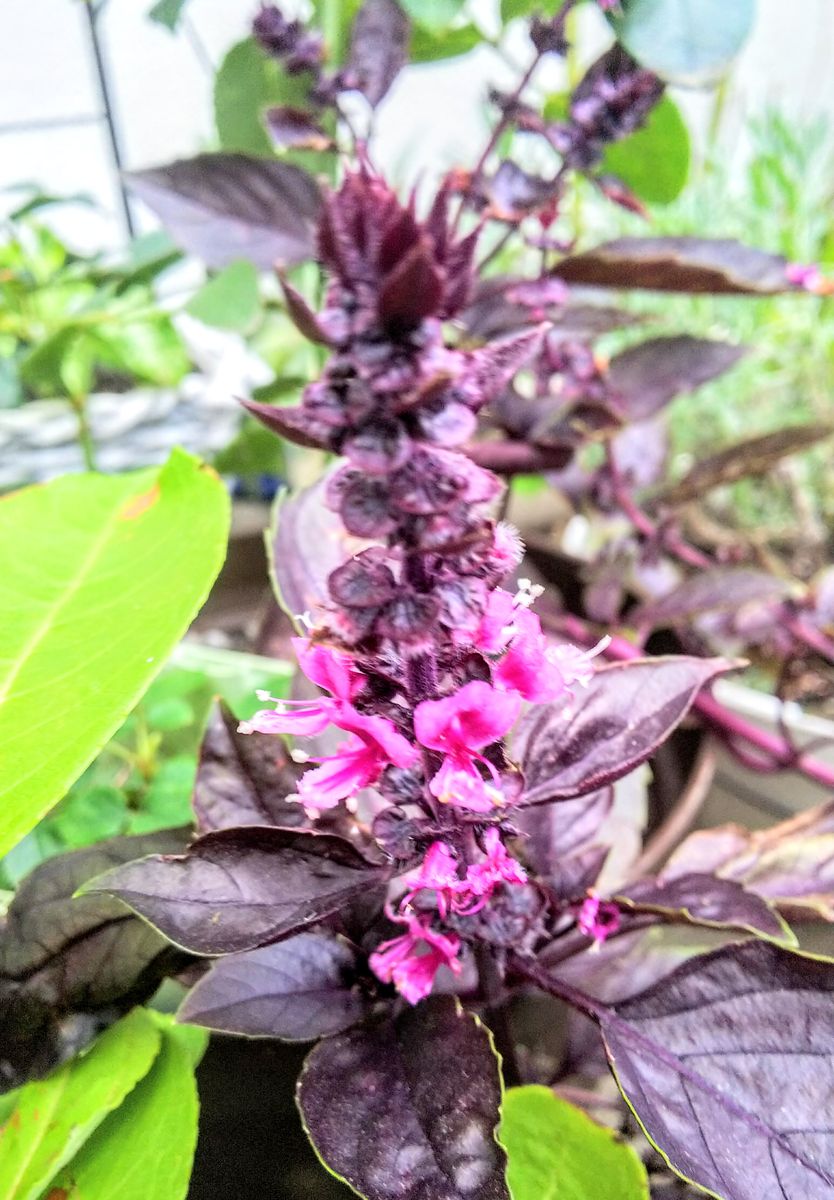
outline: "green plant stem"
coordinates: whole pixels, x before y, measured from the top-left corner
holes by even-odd
[[[83,396],[70,396],[70,402],[77,416],[78,424],[78,439],[86,469],[91,472],[96,470],[96,459],[95,446],[89,421],[87,406],[87,398]]]

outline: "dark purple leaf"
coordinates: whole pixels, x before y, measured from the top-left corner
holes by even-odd
[[[328,448],[331,429],[303,407],[270,405],[242,398],[240,402],[245,409],[270,431],[297,444],[311,448],[322,449]]]
[[[649,758],[685,716],[700,689],[720,673],[732,669],[733,663],[720,658],[704,659],[681,656],[614,664],[597,671],[586,688],[578,691],[571,703],[533,706],[521,719],[515,743],[526,782],[523,804],[537,804],[553,800],[567,800],[593,792],[622,777]]]
[[[766,901],[736,882],[705,873],[694,872],[677,876],[672,880],[646,879],[632,885],[615,895],[616,901],[635,911],[677,914],[696,924],[741,929],[781,941],[790,940],[790,931]]]
[[[348,943],[332,935],[321,933],[302,933],[284,942],[221,958],[190,992],[179,1011],[178,1020],[222,1032],[303,1041],[337,1033],[353,1026],[366,1014],[367,1002],[356,984],[356,954]]]
[[[393,574],[386,564],[386,553],[381,547],[373,547],[349,559],[330,575],[328,584],[331,597],[337,603],[349,608],[375,608],[392,599],[396,590],[396,582]]]
[[[437,997],[405,1011],[393,1020],[387,1019],[322,1042],[309,1056],[299,1082],[298,1102],[308,1135],[325,1164],[368,1200],[509,1200],[504,1178],[505,1156],[495,1137],[501,1098],[499,1067],[487,1029],[449,997]]]
[[[395,419],[386,420],[376,417],[361,426],[344,443],[341,448],[342,452],[358,470],[376,474],[388,474],[405,464],[413,452],[413,445],[401,422]]]
[[[788,916],[806,920],[811,916],[834,922],[834,805],[834,801],[765,830],[750,832],[735,824],[693,833],[680,845],[664,868],[661,879],[673,881],[691,871],[707,871],[720,877],[742,883],[747,890],[765,898]]]
[[[395,515],[391,511],[390,497],[387,484],[384,480],[358,474],[346,485],[342,493],[339,511],[341,518],[348,533],[361,538],[382,538],[393,530],[397,523]]]
[[[379,294],[377,308],[380,321],[386,330],[398,333],[413,329],[425,318],[437,310],[443,294],[443,281],[436,266],[429,244],[421,238],[399,262],[386,278]]]
[[[325,497],[334,476],[342,469],[339,465],[313,485],[293,493],[284,493],[275,507],[269,546],[270,572],[279,603],[291,617],[317,608],[329,602],[328,579],[332,572],[348,559],[368,546],[367,540],[355,538],[346,532],[338,514],[325,502]],[[316,548],[316,554],[308,553],[311,546]]]
[[[747,246],[733,239],[703,239],[695,237],[659,237],[655,238],[623,238],[603,244],[590,251],[563,259],[553,273],[569,282],[601,287],[701,293],[772,294],[790,290],[785,274],[786,260],[780,256]]]
[[[357,88],[375,108],[387,93],[396,77],[408,61],[410,21],[396,0],[364,0],[353,24],[347,69],[356,80]]]
[[[654,415],[678,395],[692,391],[727,371],[747,352],[743,346],[684,335],[648,339],[615,356],[609,364],[608,379],[618,403],[631,420],[642,421]]]
[[[834,434],[834,426],[826,423],[794,426],[739,442],[697,463],[680,481],[664,491],[658,498],[667,504],[681,504],[699,498],[710,489],[736,482],[740,479],[766,475],[784,458],[809,448]]]
[[[385,871],[368,863],[348,841],[328,835],[266,827],[252,827],[212,832],[197,840],[183,856],[155,855],[107,872],[85,887],[85,893],[106,893],[118,897],[164,933],[173,942],[197,954],[216,955],[251,949],[278,940],[333,915],[356,896],[384,879]]]
[[[561,897],[568,898],[581,894],[596,881],[610,849],[609,844],[601,844],[597,839],[614,803],[614,788],[610,785],[586,796],[558,805],[542,805],[520,810],[514,821],[524,839],[521,844],[522,855],[534,873],[545,880]]]
[[[471,353],[468,366],[461,384],[474,407],[480,407],[502,392],[521,368],[527,364],[540,347],[544,333],[543,326],[489,344]]]
[[[280,282],[289,315],[300,332],[311,341],[330,346],[331,342],[327,332],[320,323],[318,318],[305,299],[284,277],[280,277]]]
[[[73,897],[78,887],[102,871],[146,851],[182,849],[188,837],[184,830],[116,839],[46,861],[24,880],[12,901],[0,934],[0,1092],[42,1075],[83,1048],[95,1035],[134,1005],[149,998],[167,973],[178,970],[185,962],[149,925],[128,913],[118,901],[105,896]]]
[[[299,168],[283,162],[260,159],[237,153],[206,154],[128,175],[129,187],[156,212],[176,243],[211,267],[221,268],[238,259],[247,259],[263,270],[299,263],[313,257],[315,228],[321,207],[321,194],[313,177]]]
[[[292,762],[282,741],[274,736],[256,733],[246,735],[237,732],[238,720],[222,701],[217,703],[210,716],[201,747],[192,803],[199,831],[205,833],[213,830],[251,825],[297,826],[306,822],[302,806],[285,798],[295,792],[301,769]]]
[[[740,610],[745,605],[771,602],[783,598],[787,591],[786,584],[774,576],[752,568],[718,567],[692,576],[666,595],[638,607],[629,617],[635,625],[661,626],[683,621],[688,622],[704,613]]]
[[[726,1200],[829,1200],[834,1191],[834,1116],[831,1063],[834,1052],[834,964],[795,954],[766,942],[754,941],[742,946],[729,946],[693,960],[635,998],[597,1014],[610,1063],[621,1088],[648,1135],[679,1173]]]
[[[319,152],[327,151],[334,148],[333,140],[314,117],[306,110],[284,106],[276,106],[268,109],[264,115],[265,123],[272,142],[276,149],[307,149]]]

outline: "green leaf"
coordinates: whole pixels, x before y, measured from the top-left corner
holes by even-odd
[[[185,1200],[197,1138],[199,1104],[193,1072],[206,1045],[207,1035],[196,1027],[174,1026],[169,1019],[150,1013],[162,1034],[161,1050],[149,1072],[87,1142],[55,1183],[66,1192],[65,1200],[177,1200]]]
[[[148,12],[149,19],[163,26],[172,32],[176,31],[184,10],[187,0],[158,0]]]
[[[437,32],[447,29],[465,8],[466,0],[399,0],[400,6],[405,10],[416,25]]]
[[[621,13],[611,12],[608,17],[619,41],[643,65],[668,80],[693,85],[717,80],[742,47],[752,27],[755,16],[755,0],[664,0],[621,0]]]
[[[262,120],[265,110],[274,105],[304,106],[310,78],[304,73],[291,77],[283,73],[278,63],[268,57],[254,40],[249,37],[231,48],[221,64],[215,77],[214,98],[215,121],[222,150],[247,153],[261,157],[274,158],[274,150]]]
[[[669,96],[664,96],[650,113],[645,125],[620,142],[611,144],[606,150],[603,162],[604,170],[615,174],[641,199],[649,203],[668,204],[679,195],[686,183],[690,162],[690,140],[687,127],[676,104]]]
[[[467,53],[483,42],[481,32],[473,25],[469,24],[459,28],[438,32],[419,26],[413,28],[409,55],[411,63],[424,63],[459,56]]]
[[[207,281],[191,299],[186,306],[186,312],[206,324],[219,328],[245,332],[253,325],[260,311],[260,304],[257,269],[248,261],[239,260],[231,263]]]
[[[100,1125],[107,1115],[119,1106],[134,1086],[148,1073],[160,1049],[161,1034],[153,1019],[141,1009],[135,1009],[101,1036],[86,1053],[67,1063],[46,1080],[28,1084],[20,1090],[14,1110],[0,1133],[0,1195],[5,1200],[36,1200],[55,1177]],[[116,1189],[111,1195],[122,1194]]]
[[[229,497],[216,475],[184,451],[175,451],[165,466],[121,476],[75,475],[17,492],[0,502],[0,559],[4,563],[0,609],[0,855],[10,848],[56,803],[121,723],[159,670],[201,606],[223,562],[229,519]]]
[[[505,1094],[498,1137],[508,1154],[507,1180],[513,1200],[613,1200],[648,1200],[649,1190],[645,1169],[634,1150],[617,1139],[613,1131],[597,1124],[582,1111],[560,1098],[544,1086],[530,1085],[510,1089]]]
[[[553,15],[561,5],[561,0],[501,0],[500,14],[502,22],[506,23],[515,18],[526,16],[534,12],[540,12],[546,15]]]

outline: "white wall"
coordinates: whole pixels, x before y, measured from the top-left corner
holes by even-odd
[[[117,242],[123,230],[105,127],[90,120],[100,108],[83,0],[2,0],[2,38],[0,42],[0,124],[86,116],[86,124],[0,135],[0,187],[30,179],[55,192],[92,192],[103,209],[95,215],[77,210],[54,217],[63,232],[85,248]],[[192,153],[209,143],[212,135],[210,64],[219,62],[226,48],[245,34],[258,0],[189,0],[188,24],[202,46],[197,48],[187,30],[174,36],[146,19],[152,0],[109,0],[100,23],[112,81],[115,113],[128,167],[141,167]],[[829,0],[760,0],[757,26],[736,68],[725,124],[726,137],[736,145],[744,113],[771,102],[804,116],[826,111],[834,122],[834,74],[829,63],[834,40],[834,4]],[[419,169],[433,171],[455,160],[469,160],[482,137],[485,84],[503,69],[486,53],[414,71],[399,80],[380,117],[377,156],[386,167],[412,179]],[[686,108],[696,125],[704,123],[710,106],[703,96],[685,97]],[[597,15],[588,10],[584,21],[592,26]]]

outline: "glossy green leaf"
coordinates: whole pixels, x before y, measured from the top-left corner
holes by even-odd
[[[190,315],[211,326],[245,333],[256,320],[260,310],[257,270],[249,261],[239,260],[231,263],[207,281],[195,294],[185,307]]]
[[[440,32],[436,32],[421,26],[413,26],[409,60],[413,63],[425,63],[458,56],[468,53],[483,41],[480,31],[473,25],[469,24],[461,27]]]
[[[690,140],[687,127],[676,104],[669,96],[664,96],[651,112],[644,126],[620,142],[611,144],[606,150],[603,162],[603,170],[615,174],[641,199],[649,203],[668,204],[679,195],[686,183],[690,164]]]
[[[215,121],[222,150],[249,153],[259,157],[274,158],[274,150],[262,119],[267,108],[276,105],[304,106],[308,75],[287,76],[275,60],[269,58],[254,40],[249,37],[231,48],[221,64],[215,77],[214,98]]]
[[[399,0],[400,5],[404,9],[415,24],[436,32],[447,29],[464,9],[466,0]]]
[[[169,1019],[153,1015],[162,1032],[161,1050],[149,1072],[87,1142],[55,1182],[62,1200],[158,1200],[185,1200],[196,1146],[199,1105],[193,1072],[205,1047],[207,1035],[195,1027],[173,1026]]]
[[[706,83],[719,77],[742,47],[752,27],[755,16],[755,0],[653,0],[621,0],[618,11],[611,11],[609,18],[618,39],[641,64],[668,80],[693,85]]]
[[[161,1035],[155,1021],[141,1009],[135,1009],[101,1036],[86,1053],[67,1063],[46,1080],[30,1083],[18,1092],[16,1105],[0,1135],[0,1195],[5,1200],[36,1200],[110,1113],[119,1106],[131,1090],[148,1073],[160,1049]]]
[[[165,466],[120,476],[76,475],[20,491],[0,501],[0,745],[0,854],[5,853],[56,803],[121,723],[159,670],[203,603],[223,561],[229,521],[229,499],[218,477],[189,454],[176,450]]]
[[[507,1180],[513,1200],[648,1200],[649,1189],[645,1170],[634,1149],[618,1140],[613,1131],[596,1123],[581,1110],[558,1097],[545,1086],[532,1085],[510,1089],[505,1095],[498,1137],[508,1154]]]

